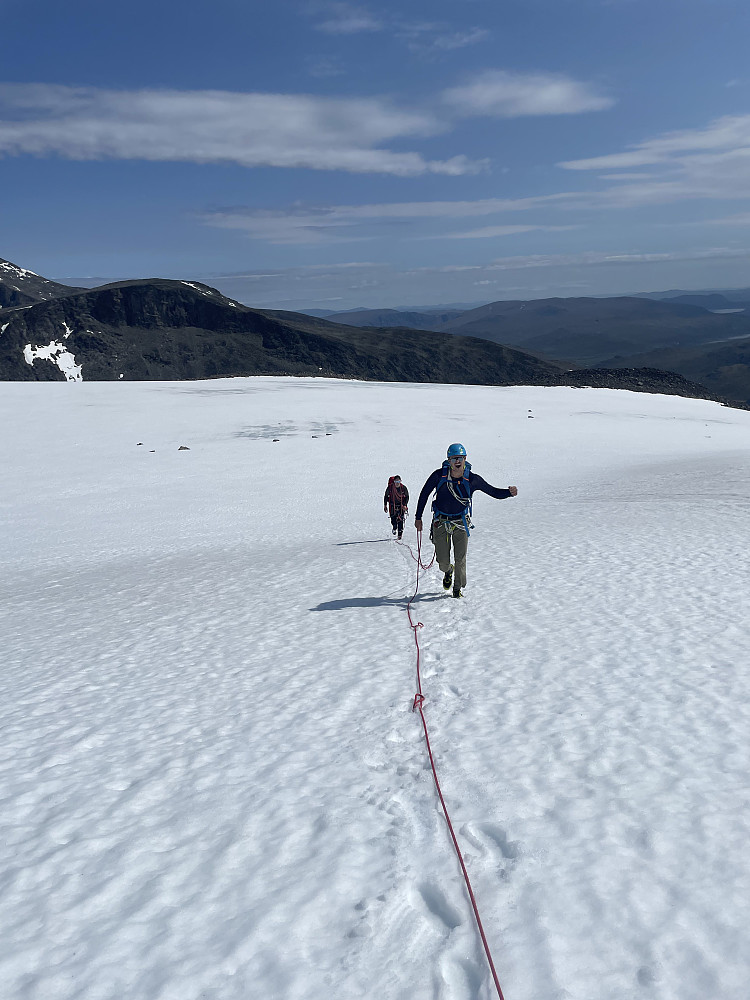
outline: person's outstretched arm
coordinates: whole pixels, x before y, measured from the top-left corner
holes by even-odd
[[[472,472],[470,475],[470,485],[472,493],[479,491],[487,494],[496,499],[503,499],[517,496],[518,489],[514,485],[507,488],[502,488],[494,487],[489,484],[480,476]]]

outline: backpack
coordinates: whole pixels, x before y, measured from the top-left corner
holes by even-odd
[[[450,463],[447,459],[442,463],[441,476],[435,489],[435,499],[432,503],[433,514],[448,516],[436,506],[438,492],[441,487],[446,485],[455,498],[463,504],[465,509],[462,517],[467,536],[472,526],[471,519],[472,501],[469,480],[469,474],[471,470],[471,464],[466,462],[461,480],[452,479],[450,475]]]
[[[395,511],[397,507],[404,507],[403,495],[401,491],[397,494],[396,490],[397,488],[394,481],[395,476],[389,477],[387,492],[389,500],[389,508]],[[403,481],[397,485],[403,487]]]

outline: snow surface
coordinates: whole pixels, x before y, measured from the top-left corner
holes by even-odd
[[[0,825],[0,996],[14,1000],[488,1000],[495,994],[428,766],[419,719],[410,711],[415,688],[414,644],[404,608],[416,571],[409,549],[394,544],[381,502],[389,474],[401,474],[412,494],[408,542],[419,488],[454,440],[465,443],[475,470],[496,485],[518,485],[516,500],[476,497],[465,601],[445,596],[436,570],[427,573],[418,602],[427,718],[443,789],[463,849],[506,1000],[747,1000],[750,971],[748,527],[750,414],[705,401],[595,389],[403,385],[303,379],[257,378],[178,383],[4,383],[0,388],[3,543],[0,614]]]

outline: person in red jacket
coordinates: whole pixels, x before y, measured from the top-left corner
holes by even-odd
[[[409,494],[406,486],[402,482],[400,476],[396,475],[389,478],[389,482],[384,495],[384,512],[390,515],[392,526],[392,533],[401,539],[404,525],[404,518],[408,511]]]

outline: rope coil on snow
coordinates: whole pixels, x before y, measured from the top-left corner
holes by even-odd
[[[417,563],[416,585],[414,593],[407,603],[407,613],[410,626],[413,631],[417,654],[416,674],[417,684],[417,691],[415,695],[412,710],[419,713],[422,722],[427,749],[435,785],[438,795],[463,875],[480,935],[499,1000],[504,1000],[504,998],[480,916],[476,900],[465,864],[453,827],[439,782],[435,763],[429,739],[427,724],[424,712],[425,697],[422,690],[420,668],[420,648],[418,638],[418,630],[423,627],[423,623],[412,621],[411,606],[418,594],[420,569],[427,570],[432,566],[435,556],[427,566],[423,564],[421,554],[421,530],[417,530],[417,554],[416,558],[408,543],[396,543],[405,546]]]

